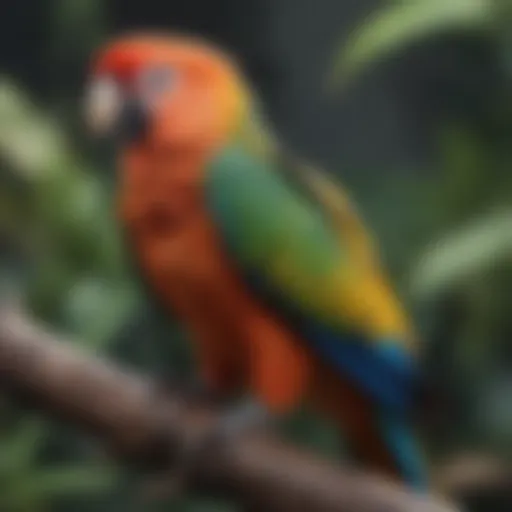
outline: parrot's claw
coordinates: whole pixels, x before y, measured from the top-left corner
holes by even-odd
[[[223,398],[217,393],[211,390],[203,383],[196,379],[189,380],[166,375],[156,379],[156,390],[158,395],[165,395],[170,393],[175,394],[187,404],[202,405],[215,405],[222,404]]]
[[[206,437],[206,443],[207,447],[214,443],[223,443],[228,441],[253,429],[261,429],[268,425],[270,418],[269,411],[263,406],[257,402],[253,401],[247,401],[224,413],[214,426],[212,431]]]
[[[195,470],[202,457],[206,455],[210,456],[215,450],[222,449],[226,444],[247,432],[264,428],[270,421],[270,414],[266,408],[254,401],[248,401],[223,413],[213,425],[199,440],[191,442],[183,448],[181,458],[176,462],[177,470],[173,477],[175,491],[184,489],[191,475]]]
[[[146,496],[168,497],[179,496],[185,491],[187,484],[202,458],[222,449],[228,443],[239,436],[254,430],[260,430],[270,423],[271,415],[265,407],[254,401],[250,400],[244,402],[221,413],[219,418],[214,421],[212,426],[201,435],[185,441],[172,470],[153,476],[145,487],[144,492]],[[172,390],[187,401],[190,399],[191,403],[196,404],[207,401],[209,406],[213,403],[208,391],[199,383],[187,386],[183,381],[171,380],[167,378],[156,381],[157,393],[168,393]]]
[[[197,442],[192,444],[189,449],[184,451],[185,466],[193,467],[202,455],[222,448],[226,444],[242,435],[251,431],[261,429],[268,425],[270,419],[270,415],[267,409],[258,403],[253,401],[248,401],[224,412],[219,419],[215,421],[211,429]]]

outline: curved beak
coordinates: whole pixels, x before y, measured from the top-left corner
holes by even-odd
[[[119,142],[127,143],[142,139],[147,131],[149,119],[149,115],[147,110],[141,102],[133,99],[129,99],[124,102],[120,113],[114,125],[113,129],[114,135]]]
[[[127,98],[114,83],[103,81],[97,81],[89,87],[85,97],[84,115],[87,128],[94,137],[113,139],[118,142],[123,143],[131,142],[144,136],[148,123],[148,111],[136,98]]]

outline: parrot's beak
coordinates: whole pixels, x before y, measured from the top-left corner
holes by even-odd
[[[120,115],[123,102],[122,93],[113,81],[106,79],[96,79],[89,84],[86,90],[84,105],[84,115],[86,127],[94,137],[102,138],[111,135],[117,119]]]
[[[132,142],[143,137],[147,127],[148,117],[147,109],[136,98],[128,98],[111,82],[99,80],[90,85],[86,95],[84,116],[87,128],[94,137],[104,139],[112,139],[122,143]]]
[[[127,143],[142,139],[147,131],[148,121],[149,116],[146,108],[138,100],[128,100],[124,102],[121,112],[114,125],[114,136],[121,142]]]

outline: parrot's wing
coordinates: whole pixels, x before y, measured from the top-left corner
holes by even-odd
[[[234,263],[251,290],[281,315],[310,347],[339,371],[350,376],[380,403],[397,408],[408,407],[415,377],[414,358],[409,352],[407,344],[408,333],[403,313],[369,254],[370,243],[363,234],[363,228],[357,220],[348,220],[350,226],[343,227],[347,205],[336,199],[334,188],[328,204],[323,204],[328,188],[325,181],[315,191],[303,180],[293,181],[281,164],[271,165],[250,156],[238,146],[226,148],[212,163],[207,173],[206,200],[215,225]],[[335,215],[334,206],[342,209]]]
[[[332,223],[335,229],[346,237],[350,239],[350,247],[351,253],[361,264],[372,266],[378,265],[377,251],[367,229],[363,224],[353,204],[347,195],[338,184],[325,173],[312,166],[304,164],[286,153],[280,152],[277,157],[279,171],[291,181],[301,188],[304,194],[320,208]]]

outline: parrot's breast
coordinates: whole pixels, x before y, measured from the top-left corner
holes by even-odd
[[[231,298],[234,292],[235,287],[220,254],[214,237],[197,204],[183,193],[174,199],[169,197],[167,201],[151,201],[140,208],[140,216],[126,220],[128,238],[135,253],[136,260],[145,279],[153,291],[164,304],[184,315],[192,322],[214,322],[224,327],[233,312],[238,308]],[[234,289],[227,293],[230,288]]]
[[[203,304],[213,302],[212,295],[222,273],[213,235],[203,210],[200,190],[195,174],[198,162],[175,155],[170,159],[169,155],[154,155],[141,151],[135,151],[125,156],[122,163],[119,198],[119,217],[126,230],[128,241],[144,278],[153,290],[166,304],[189,310],[192,303]]]

